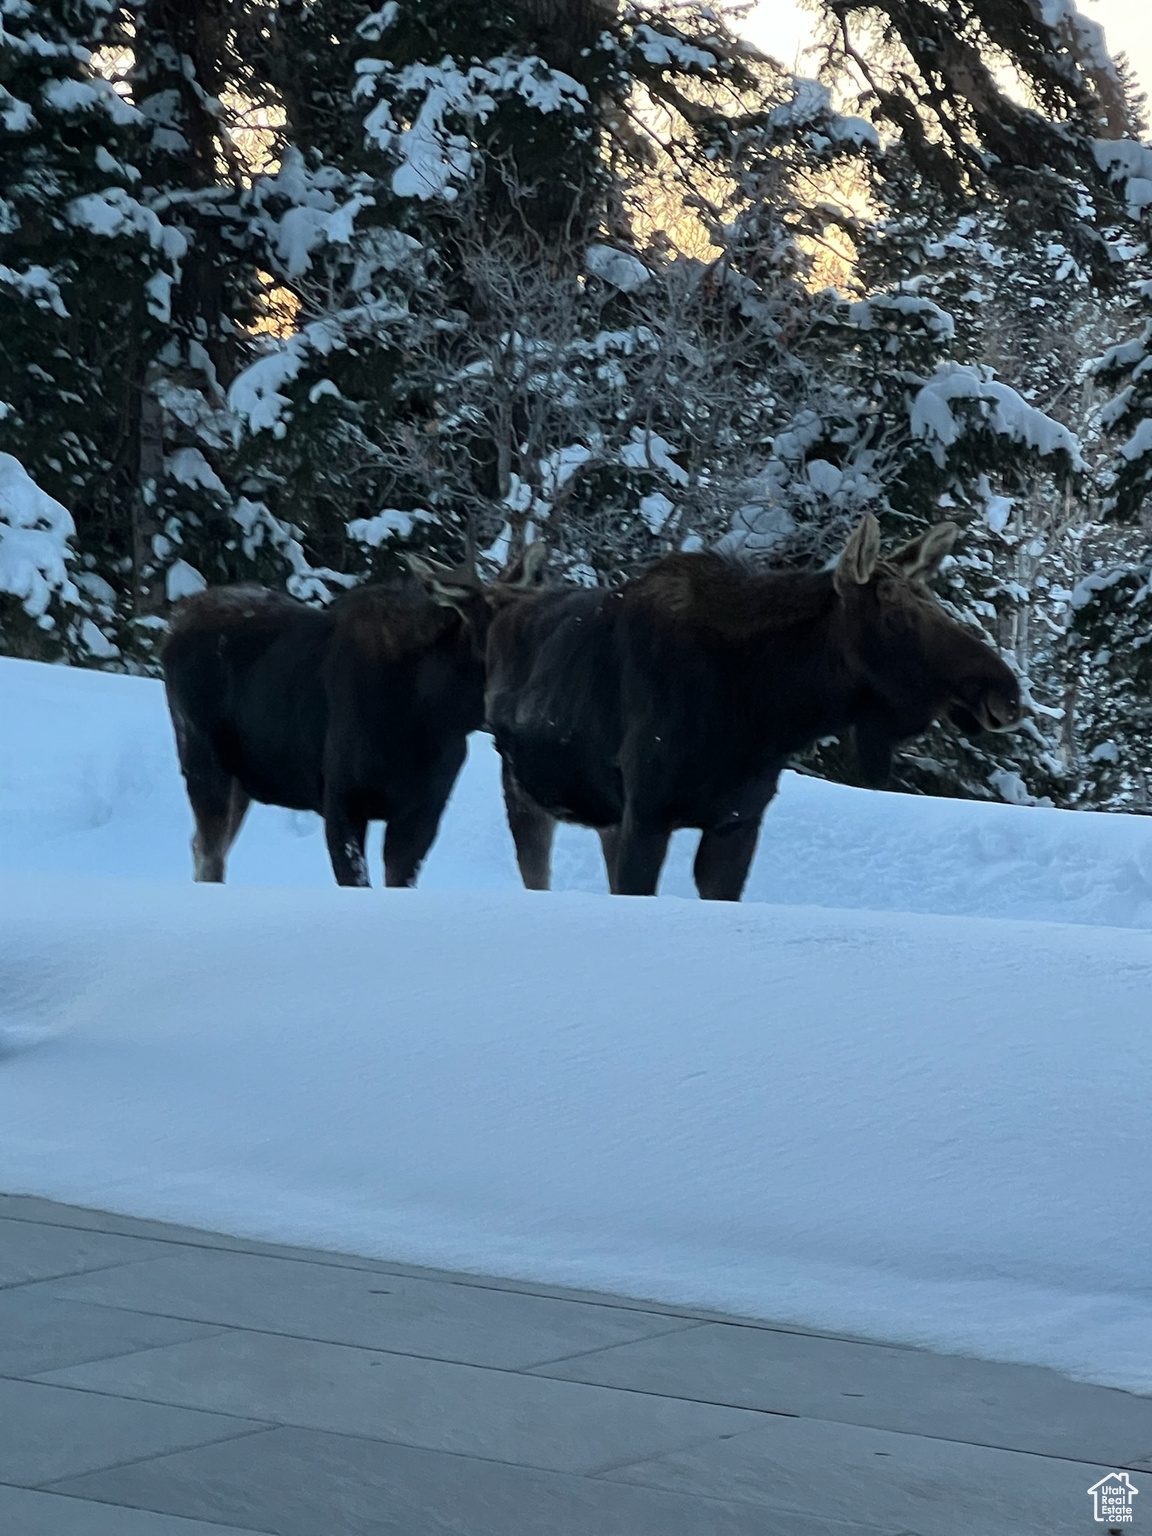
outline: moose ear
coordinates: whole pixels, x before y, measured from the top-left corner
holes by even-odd
[[[474,600],[480,591],[478,580],[469,573],[455,568],[440,565],[418,554],[410,553],[405,556],[410,569],[432,601],[442,606],[460,609]]]
[[[959,532],[957,525],[948,520],[932,527],[897,551],[890,558],[890,563],[896,566],[907,579],[927,583],[937,575],[944,560],[951,552]]]
[[[871,512],[866,512],[848,540],[840,556],[834,571],[834,583],[836,590],[842,594],[850,591],[852,587],[867,584],[873,573],[880,553],[880,531],[878,521]]]

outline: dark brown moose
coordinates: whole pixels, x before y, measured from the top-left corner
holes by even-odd
[[[1009,730],[1022,720],[1020,689],[1014,673],[991,649],[949,617],[927,587],[954,543],[956,526],[941,523],[882,560],[878,523],[868,514],[854,531],[833,570],[822,573],[762,573],[713,553],[671,555],[618,591],[561,589],[539,592],[501,610],[488,632],[486,712],[503,764],[505,795],[522,878],[530,889],[548,889],[555,822],[563,819],[599,829],[612,891],[623,894],[654,895],[673,829],[701,830],[693,874],[701,897],[737,901],[742,893],[764,815],[788,758],[821,738],[853,730],[863,778],[875,786],[887,779],[894,747],[945,714],[964,730]]]
[[[492,609],[520,583],[536,580],[533,570],[506,571],[497,585],[484,587],[471,566],[436,575],[452,577],[452,605],[424,590],[432,567],[413,559],[419,580],[353,589],[320,610],[259,586],[214,587],[185,600],[175,608],[161,659],[181,768],[195,819],[194,871],[197,881],[224,881],[226,858],[252,800],[321,814],[333,870],[340,885],[368,886],[365,840],[369,821],[385,821],[384,874],[388,886],[412,886],[432,842],[466,753],[466,737],[483,723],[484,647]]]

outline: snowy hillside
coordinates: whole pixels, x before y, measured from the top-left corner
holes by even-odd
[[[0,1187],[267,1238],[626,1293],[1060,1368],[1089,1379],[1152,1393],[1152,1238],[1141,1216],[1152,1166],[1152,1126],[1142,1108],[1152,1089],[1152,826],[1138,820],[867,795],[793,778],[769,816],[749,902],[739,908],[598,898],[595,838],[573,831],[564,839],[558,896],[517,892],[489,747],[479,738],[419,892],[336,891],[311,821],[265,810],[243,831],[228,888],[191,886],[187,815],[156,683],[3,661],[0,681]],[[686,890],[683,849],[665,889]]]

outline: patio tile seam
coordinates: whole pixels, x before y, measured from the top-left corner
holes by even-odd
[[[61,1492],[61,1484],[82,1477],[95,1476],[140,1466],[163,1459],[168,1456],[197,1451],[269,1433],[281,1426],[261,1423],[256,1427],[185,1446],[175,1446],[140,1456],[132,1457],[68,1474],[63,1478],[56,1477],[40,1483],[10,1486],[26,1487],[38,1492]]]
[[[198,1252],[225,1252],[243,1256],[312,1264],[318,1268],[346,1269],[356,1273],[415,1279],[422,1283],[513,1295],[667,1318],[694,1327],[709,1326],[745,1329],[909,1353],[932,1355],[940,1353],[920,1346],[776,1324],[766,1321],[668,1307],[656,1301],[650,1304],[627,1298],[536,1289],[513,1282],[506,1283],[431,1272],[423,1273],[415,1266],[388,1266],[385,1261],[375,1261],[372,1269],[294,1256],[290,1253],[269,1255],[247,1248],[204,1244],[196,1245],[173,1241],[170,1246],[191,1248]],[[129,1259],[91,1269],[41,1277],[0,1286],[1,1290],[75,1279],[108,1270],[158,1262],[171,1256],[158,1255],[143,1259]],[[125,1304],[93,1300],[85,1304],[192,1322],[175,1314],[153,1312]],[[1017,1364],[974,1356],[943,1354],[944,1358],[959,1358],[995,1366]]]
[[[158,1515],[162,1517],[183,1519],[202,1525],[207,1530],[233,1531],[240,1529],[251,1532],[253,1536],[279,1536],[274,1528],[251,1526],[242,1528],[202,1516],[177,1515],[173,1516],[171,1511],[158,1510],[78,1493],[67,1492],[53,1486],[17,1484],[0,1476],[0,1490],[9,1489],[22,1493],[34,1493],[113,1510],[125,1510],[137,1513]],[[118,1470],[117,1466],[96,1471]]]
[[[312,1434],[338,1440],[346,1439],[370,1445],[383,1445],[463,1462],[502,1467],[514,1471],[538,1473],[575,1482],[601,1482],[610,1480],[600,1472],[577,1471],[534,1462],[510,1461],[506,1457],[486,1456],[472,1452],[429,1446],[344,1430],[329,1430],[285,1423],[268,1425],[230,1438],[238,1440],[282,1432]],[[47,1484],[35,1485],[35,1491],[85,1498],[85,1494],[69,1494],[67,1485],[82,1478],[195,1452],[213,1445],[228,1443],[223,1440],[192,1446],[174,1448],[111,1466],[69,1476]],[[748,1502],[711,1493],[636,1485],[613,1485],[642,1487],[648,1491],[696,1503],[719,1505],[725,1508],[742,1507]],[[912,1531],[893,1531],[859,1522],[844,1522],[846,1530],[854,1535],[858,1529],[864,1536],[918,1536]],[[709,1438],[684,1448],[693,1449],[713,1442]],[[115,1507],[135,1508],[139,1506],[116,1505]],[[768,1513],[774,1513],[773,1507],[767,1506]],[[643,1464],[639,1461],[627,1465]]]
[[[158,1235],[152,1232],[127,1233],[114,1228],[68,1222],[42,1215],[21,1215],[7,1212],[0,1206],[0,1219],[29,1225],[48,1226],[58,1231],[89,1233],[121,1238],[126,1241],[157,1243],[173,1248],[188,1248],[197,1251],[234,1252],[259,1257],[289,1259],[294,1262],[314,1264],[319,1267],[348,1269],[372,1273],[389,1262],[365,1256],[330,1254],[301,1245],[299,1251],[294,1245],[206,1232],[205,1239],[219,1237],[218,1241],[197,1241],[193,1238]],[[93,1216],[107,1215],[117,1219],[117,1213],[83,1209]],[[163,1227],[165,1223],[153,1223],[149,1218],[138,1218],[142,1225]],[[261,1248],[281,1250],[269,1253],[260,1252]],[[129,1222],[138,1219],[125,1216],[122,1220]]]
[[[678,1456],[712,1445],[756,1433],[757,1428],[743,1431],[732,1431],[702,1437],[673,1451],[662,1451],[640,1457],[633,1458],[625,1462],[615,1462],[585,1474],[596,1481],[614,1481],[613,1475],[650,1462],[660,1461],[671,1455]],[[782,1415],[788,1417],[799,1417],[794,1415]]]
[[[709,1325],[701,1321],[644,1335],[642,1339],[619,1341],[534,1363],[517,1369],[522,1374],[545,1377],[548,1368],[578,1360],[588,1359],[634,1343],[645,1343],[674,1336],[696,1330]],[[571,1378],[557,1377],[548,1379],[566,1380]]]
[[[290,1339],[340,1349],[349,1349],[367,1354],[417,1360],[539,1381],[587,1387],[597,1390],[624,1393],[643,1398],[653,1398],[758,1415],[767,1420],[783,1418],[799,1419],[946,1443],[1075,1463],[1087,1466],[1102,1466],[1104,1461],[1023,1448],[1019,1446],[878,1425],[862,1424],[857,1420],[837,1418],[827,1414],[749,1405],[616,1383],[582,1382],[568,1377],[548,1375],[546,1367],[501,1366],[366,1345],[243,1326],[206,1324],[215,1329],[209,1338],[220,1338],[232,1334],[249,1333],[264,1337]],[[252,1416],[239,1414],[227,1415],[224,1410],[197,1408],[186,1403],[171,1402],[166,1399],[136,1396],[47,1379],[60,1370],[73,1369],[65,1366],[21,1378],[0,1372],[0,1380],[13,1380],[170,1407],[246,1418]],[[130,1358],[152,1352],[182,1347],[178,1344],[167,1343],[145,1346],[107,1359]],[[1142,1456],[1107,1463],[1119,1470],[1148,1471],[1140,1462],[1149,1459]],[[269,1419],[268,1425],[312,1430],[316,1426]],[[161,1315],[175,1321],[198,1322],[202,1320],[167,1314],[142,1313],[146,1316]],[[390,1443],[409,1444],[405,1441],[393,1442],[386,1437],[364,1436]],[[100,1362],[80,1362],[79,1367]],[[736,1433],[754,1433],[752,1429]]]
[[[137,1347],[119,1348],[105,1354],[99,1354],[48,1368],[41,1371],[23,1375],[9,1371],[0,1370],[0,1380],[20,1381],[40,1385],[64,1385],[59,1383],[44,1381],[40,1379],[56,1370],[64,1370],[105,1363],[109,1361],[129,1358],[134,1355],[158,1348],[174,1347],[175,1343],[204,1342],[233,1330],[221,1325],[201,1324],[205,1331],[197,1339],[172,1341],[162,1344],[144,1344]],[[132,1312],[132,1316],[150,1316],[154,1315]],[[127,1312],[128,1309],[107,1309]]]
[[[224,1323],[174,1312],[159,1312],[111,1303],[86,1301],[75,1303],[139,1316],[202,1326],[213,1331],[204,1338],[217,1338],[232,1334],[251,1334],[373,1354],[520,1376],[534,1380],[550,1380],[566,1384],[669,1398],[680,1401],[709,1403],[709,1400],[604,1383],[584,1382],[561,1376],[549,1377],[543,1367],[602,1353],[601,1348],[523,1365],[500,1365],[468,1359],[363,1343],[353,1343],[348,1340],[250,1324]],[[125,1358],[154,1351],[181,1347],[181,1341],[150,1344],[109,1356],[75,1363],[77,1368],[106,1359]],[[61,1366],[23,1377],[14,1377],[0,1370],[0,1379],[19,1379],[53,1385],[68,1385],[43,1381],[57,1370],[69,1370],[72,1366]],[[630,1343],[668,1337],[691,1330],[675,1328],[605,1347],[618,1348]],[[76,1298],[52,1297],[51,1300],[72,1301]],[[731,1407],[740,1405],[718,1403],[713,1406]],[[742,1411],[762,1411],[751,1408]]]
[[[9,1382],[19,1385],[35,1385],[63,1392],[77,1393],[129,1403],[164,1407],[186,1413],[195,1413],[210,1417],[244,1421],[246,1427],[236,1432],[238,1436],[280,1426],[278,1421],[268,1420],[249,1414],[239,1414],[220,1409],[198,1407],[190,1404],[138,1396],[109,1390],[44,1379],[51,1371],[34,1376],[13,1376],[0,1372],[0,1382]],[[72,1367],[60,1367],[65,1370]],[[233,1438],[226,1435],[221,1438]]]
[[[768,1418],[785,1418],[818,1424],[828,1424],[880,1434],[898,1436],[903,1439],[929,1441],[937,1444],[967,1446],[976,1449],[994,1451],[1007,1455],[1033,1457],[1041,1461],[1053,1461],[1090,1468],[1106,1467],[1110,1469],[1139,1471],[1146,1470],[1130,1460],[1109,1461],[1010,1446],[975,1440],[968,1440],[916,1430],[905,1430],[851,1421],[826,1418],[819,1414],[779,1412],[764,1410],[747,1409],[739,1411],[762,1412]],[[658,1452],[651,1456],[642,1457],[612,1469],[616,1472],[681,1453],[677,1452]],[[761,1426],[752,1426],[747,1429],[724,1433],[714,1438],[720,1440],[731,1440],[758,1433]],[[611,1478],[612,1473],[597,1473],[591,1476]],[[705,1404],[709,1400],[687,1399]],[[712,1404],[721,1407],[731,1407],[731,1404]]]
[[[737,1406],[702,1398],[682,1397],[630,1387],[573,1381],[562,1377],[538,1376],[523,1368],[476,1364],[472,1361],[447,1359],[361,1345],[348,1345],[328,1340],[303,1338],[299,1341],[375,1355],[422,1361],[434,1365],[444,1365],[507,1376],[517,1376],[534,1382],[549,1381],[561,1385],[711,1407],[737,1413],[756,1414],[769,1418],[797,1418],[806,1416],[789,1411]],[[83,1368],[98,1361],[54,1368],[29,1376],[13,1376],[0,1372],[0,1379],[114,1398],[256,1421],[251,1414],[232,1413],[221,1409],[202,1409],[195,1405],[51,1379],[57,1372]],[[221,1329],[210,1337],[218,1338],[230,1333],[256,1333],[266,1337],[295,1339],[300,1336],[279,1334],[253,1329]],[[148,1346],[116,1358],[133,1358],[137,1355],[182,1347],[179,1343]],[[316,1429],[314,1425],[296,1424],[289,1421],[267,1420],[261,1422],[303,1429]],[[370,1440],[386,1437],[364,1436]]]
[[[676,1307],[666,1303],[603,1293],[573,1291],[567,1294],[564,1288],[530,1289],[527,1282],[503,1281],[496,1277],[457,1277],[447,1274],[441,1283],[505,1293],[537,1296],[544,1299],[563,1300],[610,1309],[679,1318],[696,1323],[777,1333],[838,1343],[849,1343],[910,1353],[931,1354],[935,1352],[922,1346],[867,1338],[857,1335],[824,1332],[818,1329],[774,1323],[770,1321],[686,1307]],[[383,1271],[419,1278],[414,1266]],[[985,1362],[999,1365],[1006,1362]]]
[[[0,1295],[38,1285],[78,1279],[85,1276],[138,1265],[157,1262],[161,1256],[157,1255],[146,1258],[132,1258],[76,1270],[72,1270],[50,1275],[33,1277],[25,1280],[6,1282],[0,1281]],[[128,1308],[122,1308],[119,1310],[135,1310]]]

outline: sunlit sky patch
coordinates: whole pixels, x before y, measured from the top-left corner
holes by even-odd
[[[803,73],[814,70],[814,61],[805,62],[804,51],[811,43],[811,15],[793,0],[760,0],[741,29],[752,41],[786,65]],[[1145,91],[1152,95],[1152,6],[1142,0],[1089,0],[1080,7],[1084,14],[1104,26],[1110,50],[1128,54]]]

